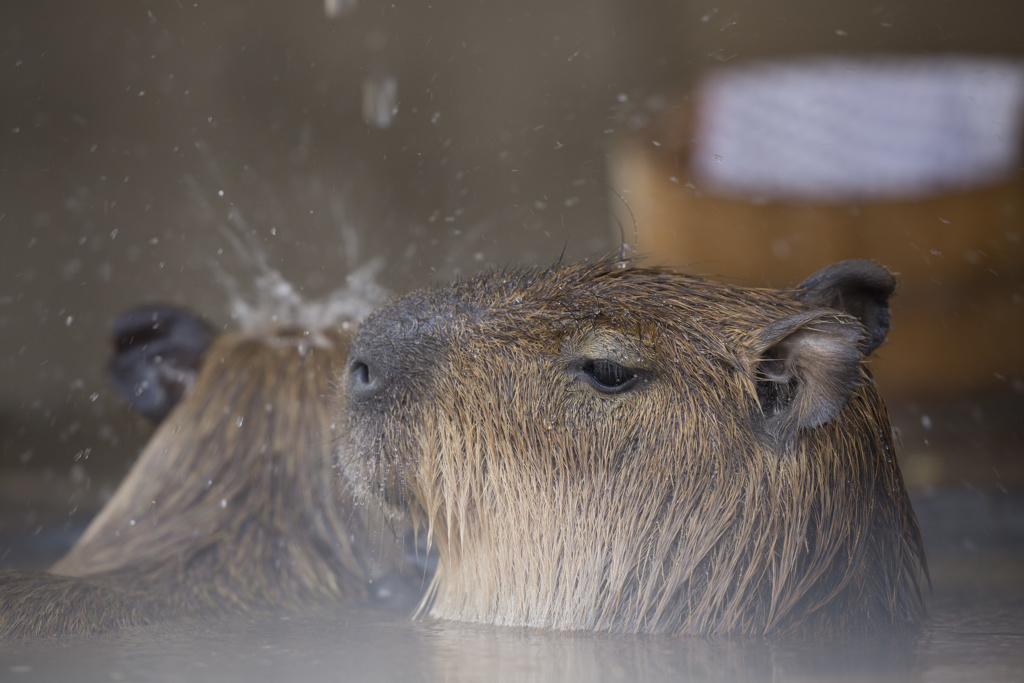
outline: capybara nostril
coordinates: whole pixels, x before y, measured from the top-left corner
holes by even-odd
[[[379,390],[381,383],[378,379],[379,375],[369,363],[359,358],[354,358],[349,363],[349,392],[350,400],[363,400],[371,398]]]
[[[356,405],[377,401],[381,396],[401,390],[401,385],[411,372],[409,366],[412,361],[406,347],[415,345],[400,330],[383,328],[378,326],[368,334],[363,333],[363,324],[351,342],[346,368],[347,400]],[[373,316],[367,322],[374,328]]]

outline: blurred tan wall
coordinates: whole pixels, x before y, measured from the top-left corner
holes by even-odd
[[[611,156],[612,183],[629,205],[612,202],[620,224],[636,224],[636,250],[645,262],[680,266],[712,278],[762,286],[791,287],[830,263],[854,257],[882,262],[897,275],[899,284],[892,301],[893,327],[887,344],[876,353],[871,368],[889,398],[945,398],[1001,391],[1024,398],[1024,218],[1024,173],[957,190],[936,191],[925,196],[826,201],[729,197],[701,189],[702,181],[691,171],[688,145],[671,142],[689,139],[689,124],[671,109],[654,126],[620,136]]]

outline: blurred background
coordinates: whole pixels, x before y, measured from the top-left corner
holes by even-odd
[[[250,296],[261,268],[277,269],[309,299],[322,298],[370,263],[375,283],[392,292],[512,263],[542,265],[634,245],[645,258],[750,285],[791,286],[831,262],[852,257],[874,258],[901,273],[892,336],[874,366],[903,436],[903,465],[933,552],[1021,542],[1024,537],[1022,486],[1024,223],[1019,104],[1024,4],[1007,0],[902,0],[891,2],[576,0],[377,2],[369,0],[39,2],[0,5],[0,567],[37,566],[65,548],[117,485],[151,430],[120,403],[104,378],[111,319],[131,305],[159,301],[183,304],[230,329],[232,296]],[[850,130],[882,130],[881,157],[918,128],[913,117],[893,123],[871,119],[872,88],[844,90],[843,79],[820,65],[885,74],[902,59],[918,60],[898,77],[949,85],[950,119],[974,113],[958,83],[978,84],[997,99],[1003,128],[967,131],[995,143],[997,164],[973,174],[967,164],[977,145],[921,168],[963,168],[952,176],[918,178],[911,191],[852,185],[817,193],[808,188],[731,186],[707,167],[722,142],[712,124],[740,111],[775,112],[793,136],[814,124],[813,112],[760,107],[727,79],[768,66],[784,94],[790,68],[804,69],[804,86],[831,82],[867,109],[849,111]],[[967,130],[925,120],[938,141]],[[780,149],[815,149],[813,140],[781,137]],[[763,139],[755,121],[732,141]]]

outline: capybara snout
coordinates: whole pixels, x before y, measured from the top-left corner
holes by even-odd
[[[452,338],[451,330],[461,328],[478,318],[484,310],[467,302],[453,302],[448,297],[433,295],[428,292],[421,295],[414,294],[396,302],[387,315],[373,316],[368,322],[370,327],[350,351],[348,363],[348,399],[357,403],[378,402],[395,392],[409,390],[426,380],[425,374],[437,371],[439,361],[444,357]]]

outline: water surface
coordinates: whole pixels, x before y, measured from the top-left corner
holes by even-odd
[[[161,625],[119,635],[0,644],[0,680],[25,681],[214,681],[256,683],[275,681],[590,681],[621,680],[672,681],[1021,681],[1024,669],[1024,553],[995,551],[939,556],[933,563],[934,586],[929,624],[917,636],[849,639],[834,643],[802,643],[565,633],[499,628],[425,620],[415,621],[365,608],[350,608],[317,615],[289,616],[275,615]]]

